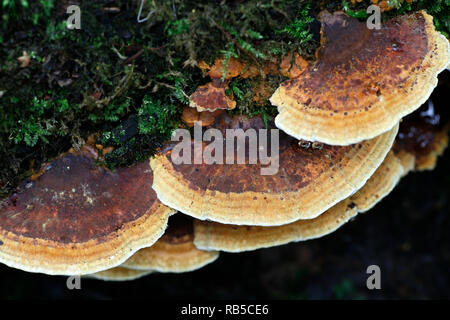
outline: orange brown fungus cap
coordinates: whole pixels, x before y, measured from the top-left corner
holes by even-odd
[[[247,78],[251,78],[262,77],[262,75],[276,75],[280,74],[279,65],[279,58],[275,57],[272,57],[272,61],[264,61],[261,66],[257,66],[254,64],[249,64],[245,65],[239,77],[246,79]]]
[[[321,142],[333,145],[348,145],[372,138],[389,130],[398,123],[401,118],[417,109],[426,101],[437,84],[437,76],[450,62],[449,44],[445,37],[435,30],[431,16],[422,11],[391,19],[383,24],[380,30],[368,29],[365,23],[339,12],[332,15],[327,12],[321,13],[323,43],[318,52],[318,60],[313,64],[309,65],[304,73],[295,79],[284,81],[269,100],[278,107],[279,114],[276,118],[276,126],[298,139]]]
[[[430,99],[427,104],[425,104],[416,112],[404,118],[400,125],[399,133],[395,143],[393,149],[397,156],[401,158],[406,162],[410,162],[413,169],[420,171],[425,170],[433,170],[436,165],[438,157],[442,154],[448,145],[448,132],[450,128],[450,122],[445,111],[435,107]]]
[[[244,67],[241,74],[238,76],[241,78],[245,78],[243,79],[250,78],[255,78],[261,75],[261,71],[260,70],[257,66],[253,64],[249,64]],[[266,66],[266,64],[262,66],[264,68],[263,71],[267,71],[265,70],[264,69],[270,69],[268,68],[274,66],[274,64],[267,64],[267,65],[268,67],[264,67]],[[276,65],[275,64],[275,69],[276,69]]]
[[[279,73],[282,75],[291,79],[297,78],[299,76],[305,71],[308,65],[308,62],[296,52],[295,53],[286,55],[282,60],[279,67],[280,68]]]
[[[370,2],[379,6],[381,10],[381,12],[384,12],[389,11],[395,8],[395,6],[389,6],[389,2],[386,0],[371,0]],[[352,0],[350,1],[354,4],[356,2],[362,2],[362,0]],[[406,0],[407,3],[411,3],[415,0]]]
[[[350,197],[350,199],[355,205],[359,213],[363,213],[368,211],[372,208],[392,191],[399,181],[403,177],[410,171],[410,167],[404,165],[400,158],[396,156],[392,149],[388,154],[383,162],[374,174],[363,187]]]
[[[199,86],[193,94],[189,98],[190,103],[190,107],[195,108],[200,112],[208,111],[212,112],[221,109],[230,110],[236,108],[236,102],[226,94],[227,85],[216,79],[209,83],[203,86]]]
[[[181,118],[183,122],[187,124],[188,127],[194,127],[195,122],[201,122],[202,127],[203,126],[208,126],[214,123],[216,117],[221,114],[225,110],[217,110],[213,112],[198,112],[195,108],[185,107],[182,114]]]
[[[167,145],[156,157],[151,159],[151,166],[155,173],[153,187],[161,201],[171,207],[201,220],[211,220],[223,223],[253,225],[279,225],[302,219],[310,219],[316,217],[338,202],[346,198],[363,186],[381,163],[390,149],[397,131],[397,127],[374,139],[350,146],[342,147],[324,145],[321,149],[305,149],[298,146],[298,141],[279,131],[279,171],[272,175],[261,175],[261,168],[268,166],[260,164],[250,164],[247,156],[245,164],[227,165],[225,159],[228,155],[223,151],[223,164],[173,164],[172,159],[172,151],[175,143]],[[266,129],[261,116],[249,119],[244,117],[232,117],[222,114],[211,127],[217,128],[224,132],[228,129]],[[193,146],[190,154],[194,155]],[[226,143],[225,135],[222,143]]]
[[[153,246],[146,248],[140,250],[129,259],[122,266],[127,268],[141,270],[152,270],[160,272],[186,272],[198,269],[216,260],[219,255],[217,251],[205,251],[197,249],[193,244],[194,234],[192,218],[181,214],[178,214],[170,218],[169,226],[165,233]]]
[[[101,166],[97,166],[93,156],[84,147],[80,153],[67,153],[46,165],[43,173],[32,182],[24,182],[15,194],[2,202],[0,206],[0,262],[25,271],[65,275],[87,274],[115,267],[123,262],[139,249],[152,245],[164,232],[167,224],[168,216],[174,211],[160,203],[151,187],[153,175],[148,163],[142,163],[126,168],[121,168],[111,171]]]
[[[252,98],[256,106],[264,106],[266,105],[268,100],[272,94],[273,93],[273,89],[272,88],[268,82],[262,80],[252,86],[251,89],[253,97]]]
[[[129,281],[136,280],[143,277],[153,273],[153,271],[145,270],[134,270],[122,267],[116,267],[114,268],[88,275],[86,275],[86,278],[90,278],[99,280],[108,281]]]
[[[391,192],[402,176],[409,171],[402,166],[400,159],[395,156],[394,152],[390,151],[381,165],[362,188],[358,192],[329,209],[318,217],[308,220],[300,220],[286,225],[271,227],[230,225],[197,220],[195,222],[195,236],[194,243],[198,248],[206,250],[215,250],[231,252],[239,252],[280,245],[295,241],[303,241],[321,237],[333,232],[349,221],[359,213],[367,211],[380,201]]]
[[[195,238],[194,243],[199,249],[208,250],[215,250],[229,252],[241,252],[282,245],[291,242],[303,241],[321,237],[333,232],[357,215],[357,210],[350,200],[348,199],[342,201],[314,219],[306,220],[302,220],[279,226],[250,226],[225,224],[209,221],[195,220]]]
[[[269,75],[275,75],[279,74],[279,59],[276,57],[272,57],[272,61],[264,61],[260,67],[251,63],[243,62],[234,58],[230,58],[226,70],[225,79],[229,80],[236,77],[247,78],[253,78],[261,76],[262,74]],[[223,57],[215,60],[214,64],[212,66],[203,61],[199,62],[198,67],[208,76],[212,79],[222,79],[225,68]],[[296,53],[295,60],[300,68],[304,66],[305,68],[305,60]],[[290,60],[287,60],[283,64],[284,68],[288,68],[292,65]]]
[[[221,79],[223,75],[223,71],[225,68],[224,61],[223,57],[215,60],[214,64],[211,66],[206,63],[207,62],[201,61],[199,64],[200,69],[206,72],[206,75],[213,79]],[[225,79],[231,79],[240,75],[243,69],[243,64],[239,60],[234,58],[229,58],[226,70]]]

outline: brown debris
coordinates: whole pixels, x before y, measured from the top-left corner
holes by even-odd
[[[26,68],[30,63],[31,59],[29,55],[26,51],[23,51],[22,56],[16,59],[20,62],[20,67],[22,68]]]
[[[279,67],[281,69],[279,70],[280,74],[291,79],[297,78],[299,76],[305,71],[307,66],[308,66],[308,62],[296,52],[295,53],[286,55],[282,60]]]
[[[231,97],[226,94],[226,91],[228,88],[227,84],[223,83],[220,80],[209,83],[203,86],[199,86],[195,92],[190,96],[190,107],[195,108],[200,112],[207,111],[212,112],[221,109],[230,110],[236,108],[236,104],[231,95]]]
[[[212,124],[215,120],[217,116],[218,116],[225,111],[223,110],[218,110],[211,112],[199,112],[195,109],[190,107],[184,107],[183,112],[181,117],[182,121],[188,125],[188,127],[193,127],[196,121],[197,122],[201,122],[201,126],[208,126]]]
[[[212,66],[203,61],[199,62],[198,67],[203,71],[212,79],[220,79],[223,75],[223,71],[225,67],[223,58],[217,58]],[[240,75],[243,68],[243,64],[238,59],[234,58],[230,58],[228,61],[227,72],[224,79],[230,79],[236,77]]]

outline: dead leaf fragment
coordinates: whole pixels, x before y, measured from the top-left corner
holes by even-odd
[[[29,55],[26,51],[23,51],[23,53],[21,57],[17,58],[17,60],[21,63],[20,66],[22,68],[26,68],[30,63],[31,59]]]

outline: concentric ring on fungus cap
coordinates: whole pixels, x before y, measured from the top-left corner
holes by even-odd
[[[365,22],[361,22],[340,12],[332,14],[324,12],[319,15],[322,25],[322,44],[318,52],[318,60],[307,67],[306,71],[297,78],[283,82],[270,99],[271,103],[278,107],[279,114],[275,120],[276,126],[295,138],[311,141],[317,141],[332,145],[349,145],[378,136],[396,126],[401,118],[419,108],[428,98],[437,84],[437,76],[450,62],[450,47],[447,39],[433,27],[433,18],[423,11],[396,17],[383,23],[380,30],[368,29]]]
[[[150,161],[154,174],[153,187],[162,203],[201,220],[210,220],[227,224],[271,226],[286,224],[301,219],[313,219],[340,201],[348,197],[362,187],[383,161],[391,147],[398,129],[397,127],[376,138],[354,145],[342,147],[325,145],[320,149],[298,147],[298,141],[280,131],[279,148],[279,171],[273,175],[260,175],[261,163],[248,165],[248,156],[246,164],[184,164],[174,165],[171,154],[175,144],[169,144]],[[242,117],[230,117],[225,114],[218,117],[212,128],[218,128],[224,132],[228,128],[266,128],[261,116],[249,119]]]
[[[151,187],[153,175],[147,162],[111,171],[96,164],[95,152],[86,145],[80,153],[67,153],[43,167],[42,173],[34,182],[25,182],[19,187],[18,192],[4,201],[0,207],[0,262],[12,267],[31,272],[64,275],[80,275],[93,273],[112,268],[122,263],[139,249],[150,246],[164,233],[169,215],[175,211],[160,203]]]
[[[316,218],[309,220],[301,220],[285,225],[272,227],[250,226],[239,226],[207,221],[196,220],[194,224],[195,234],[194,244],[200,249],[209,250],[216,250],[230,252],[240,252],[281,245],[291,242],[304,241],[321,237],[333,232],[360,213],[368,210],[390,193],[398,182],[410,169],[403,167],[399,158],[391,151],[381,165],[363,187],[355,194],[334,206]]]
[[[427,103],[417,112],[405,118],[402,122],[400,131],[391,150],[381,165],[362,188],[352,196],[331,208],[317,218],[310,220],[302,220],[286,225],[275,227],[241,226],[196,220],[194,224],[195,237],[194,243],[199,249],[233,252],[239,252],[280,245],[295,241],[303,241],[324,236],[336,230],[358,214],[366,212],[372,208],[392,191],[402,177],[414,170],[433,169],[439,156],[447,146],[448,136],[448,121],[440,108],[434,108]]]
[[[220,254],[216,251],[207,251],[201,250],[194,246],[193,242],[194,238],[193,222],[193,218],[180,214],[176,214],[169,219],[169,226],[164,234],[153,246],[146,248],[140,250],[124,263],[121,267],[138,270],[151,270],[161,272],[170,272],[177,273],[193,271],[215,261]]]

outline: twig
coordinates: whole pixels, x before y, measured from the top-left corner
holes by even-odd
[[[133,60],[137,59],[144,51],[144,49],[140,49],[137,53],[130,57],[126,59],[122,62],[122,64],[126,64]]]
[[[156,84],[166,87],[170,89],[176,90],[180,90],[183,95],[188,99],[189,99],[189,97],[184,91],[180,89],[175,87],[175,86],[170,85],[163,82],[154,81]]]
[[[112,46],[112,50],[116,53],[121,60],[123,60],[127,59],[127,57],[122,55],[114,46]]]
[[[136,53],[132,56],[125,59],[122,63],[123,64],[121,65],[126,64],[136,59],[140,56],[145,52],[145,50],[153,51],[157,51],[167,46],[167,44],[165,45],[160,47],[144,48],[141,49]]]

